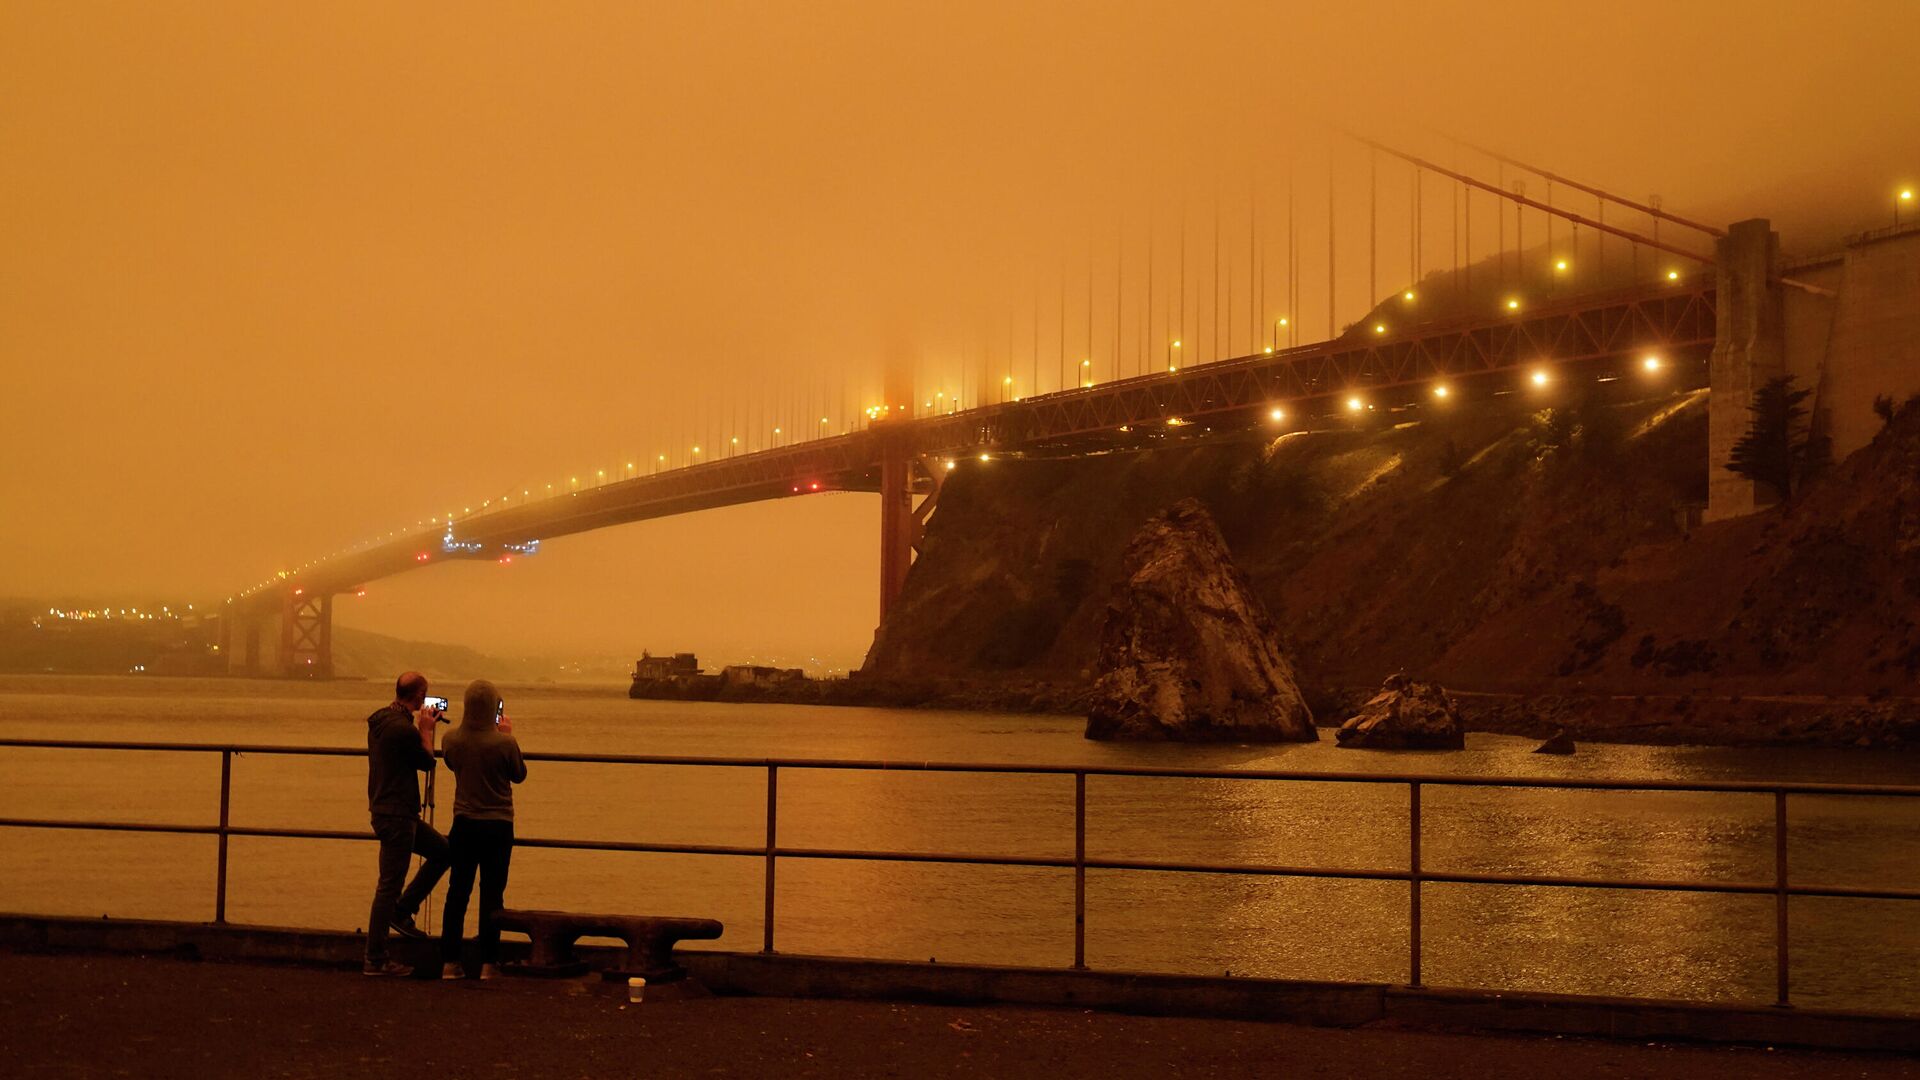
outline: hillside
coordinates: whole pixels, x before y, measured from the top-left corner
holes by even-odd
[[[1265,438],[1255,434],[1090,458],[969,463],[950,479],[899,607],[877,637],[866,668],[889,676],[1011,676],[1078,682],[1085,678],[1122,545],[1148,515],[1187,495],[1199,498],[1216,514],[1236,559],[1280,624],[1305,677],[1326,688],[1372,685],[1397,668],[1472,689],[1664,694],[1709,687],[1725,693],[1909,693],[1920,652],[1913,613],[1920,608],[1920,409],[1909,407],[1883,439],[1837,468],[1791,509],[1689,530],[1687,514],[1705,501],[1705,392],[1641,395],[1625,380],[1543,410],[1516,394],[1464,407],[1409,413],[1392,426]]]

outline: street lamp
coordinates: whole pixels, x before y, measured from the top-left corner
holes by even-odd
[[[1911,204],[1915,196],[1914,190],[1910,187],[1900,189],[1894,201],[1894,224],[1897,228],[1900,223],[1900,212],[1903,204]]]

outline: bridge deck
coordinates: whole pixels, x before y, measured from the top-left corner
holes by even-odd
[[[1572,298],[1495,318],[1465,317],[1411,327],[1403,333],[1370,337],[1362,329],[1330,342],[1200,365],[934,416],[883,422],[854,433],[730,457],[483,512],[458,523],[458,540],[475,550],[444,550],[440,529],[427,529],[380,543],[290,575],[282,585],[255,588],[237,598],[254,610],[277,609],[294,588],[309,596],[342,592],[376,579],[450,559],[499,558],[505,545],[552,538],[620,524],[732,505],[834,490],[879,491],[881,461],[890,453],[931,460],[983,451],[1010,452],[1167,420],[1211,417],[1284,404],[1295,410],[1356,393],[1381,394],[1440,378],[1465,379],[1541,363],[1591,362],[1655,349],[1671,355],[1711,347],[1715,332],[1715,296],[1711,277]]]

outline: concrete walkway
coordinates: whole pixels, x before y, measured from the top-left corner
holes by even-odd
[[[376,1077],[408,1078],[817,1077],[1238,1077],[1578,1078],[1684,1076],[1692,1080],[1920,1076],[1920,1060],[1879,1056],[1464,1034],[1373,1028],[1346,1030],[1213,1020],[1137,1017],[1066,1010],[755,998],[670,997],[631,1007],[614,988],[590,981],[555,983],[518,979],[454,983],[368,979],[347,971],[117,956],[0,954],[0,1072],[11,1078],[134,1076],[159,1078]]]

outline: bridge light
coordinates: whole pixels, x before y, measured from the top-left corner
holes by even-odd
[[[1360,411],[1364,406],[1364,402],[1357,396],[1352,396],[1347,399],[1346,405],[1349,411]]]
[[[1436,398],[1445,399],[1450,395],[1450,390],[1446,383],[1439,383],[1434,386],[1432,392]]]
[[[417,562],[423,562],[428,561],[429,557],[428,553],[425,552],[421,552],[416,554],[415,558]]]
[[[1281,317],[1279,320],[1279,325],[1284,326],[1289,325],[1289,319],[1286,317]]]
[[[697,455],[701,453],[701,447],[695,445],[692,449],[692,453]]]
[[[738,445],[739,441],[738,437],[731,437],[731,445]]]
[[[1091,367],[1091,359],[1083,359],[1081,367]]]
[[[1678,280],[1679,276],[1679,272],[1676,270],[1669,270],[1666,276],[1668,280]]]
[[[1269,355],[1273,354],[1274,348],[1270,345],[1265,347],[1264,352]]]
[[[1385,325],[1383,324],[1375,324],[1374,330],[1376,334],[1383,334],[1387,331]]]
[[[956,461],[949,459],[944,463],[946,469],[950,471],[956,467]]]
[[[1548,371],[1542,367],[1537,367],[1530,373],[1530,381],[1537,387],[1543,387],[1547,385],[1550,379]]]
[[[1516,298],[1509,298],[1506,302],[1506,306],[1508,310],[1518,310],[1520,306],[1520,301]]]
[[[779,427],[775,427],[773,430],[773,434],[778,435],[782,434],[782,429]]]
[[[1168,373],[1177,373],[1178,369],[1178,365],[1168,365]]]
[[[1285,413],[1283,409],[1276,407],[1270,410],[1269,416],[1272,421],[1277,422],[1282,422],[1285,418]]]
[[[809,484],[810,489],[815,491],[819,490],[819,482],[813,482]]]
[[[1914,198],[1914,190],[1909,188],[1902,190],[1899,194],[1900,201],[1912,201]]]
[[[1416,296],[1415,292],[1410,289],[1403,293],[1403,301],[1411,302],[1415,300]]]
[[[1662,366],[1662,360],[1656,355],[1649,355],[1643,359],[1642,364],[1643,369],[1648,372],[1657,372]]]
[[[990,461],[990,455],[986,452],[982,452],[978,455],[978,459],[982,462],[986,462]]]
[[[1172,348],[1180,348],[1182,345],[1182,341],[1177,339],[1172,342]]]
[[[1555,261],[1555,270],[1558,272],[1566,272],[1569,268],[1569,262],[1565,259],[1560,259]]]

